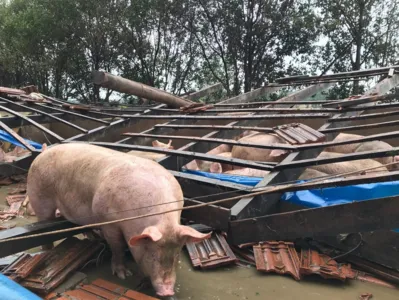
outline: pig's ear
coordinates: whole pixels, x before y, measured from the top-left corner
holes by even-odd
[[[222,173],[223,169],[222,171],[222,167],[220,163],[212,163],[210,167],[210,173],[218,173],[218,174]]]
[[[271,151],[270,154],[271,157],[280,157],[286,155],[288,152],[285,150],[275,149]]]
[[[141,235],[130,238],[129,242],[129,246],[131,247],[135,246],[139,243],[145,239],[149,239],[155,242],[159,241],[162,237],[163,236],[161,232],[159,231],[157,227],[153,226],[151,226],[146,228],[145,228]]]
[[[212,234],[212,232],[205,234],[203,234],[190,227],[180,225],[178,231],[178,235],[183,243],[183,244],[197,242],[210,238]]]

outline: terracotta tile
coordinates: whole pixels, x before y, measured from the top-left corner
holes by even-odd
[[[133,300],[159,300],[159,299],[151,297],[146,295],[132,290],[129,290],[123,295]]]
[[[194,267],[199,267],[203,269],[215,268],[220,266],[233,263],[237,261],[237,259],[233,252],[230,248],[226,241],[224,235],[217,233],[213,233],[211,238],[205,240],[197,243],[189,243],[185,245],[189,253],[192,263]]]
[[[118,294],[108,291],[97,286],[91,285],[84,285],[80,287],[80,289],[91,293],[99,296],[105,299],[110,300],[115,300],[119,298],[120,294]]]
[[[309,249],[301,251],[301,258],[300,275],[306,275],[317,274],[327,279],[338,279],[344,281],[352,275],[350,265],[340,265],[330,257],[326,255],[318,253],[319,252]]]
[[[104,289],[121,295],[122,294],[128,290],[127,288],[123,287],[108,281],[106,281],[102,279],[97,279],[90,284],[100,287]]]
[[[267,272],[272,272],[280,274],[289,274],[294,277],[295,280],[300,280],[299,267],[299,258],[293,243],[287,242],[265,242],[261,244],[253,247],[255,259],[257,270]]]
[[[100,298],[97,296],[84,291],[79,289],[77,290],[69,291],[65,293],[63,293],[64,296],[68,296],[75,297],[71,299],[78,300],[102,300],[105,298]]]

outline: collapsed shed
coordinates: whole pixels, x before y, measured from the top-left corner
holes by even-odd
[[[352,250],[359,242],[359,231],[363,244],[353,254],[387,267],[399,270],[399,263],[396,250],[399,245],[399,235],[391,229],[399,228],[399,207],[397,203],[399,192],[395,195],[366,201],[315,208],[311,208],[281,201],[283,194],[303,190],[350,186],[358,184],[394,181],[399,179],[399,170],[387,173],[359,175],[346,178],[319,179],[302,184],[294,184],[305,168],[315,165],[399,155],[399,147],[396,117],[399,113],[398,93],[392,92],[399,84],[399,66],[393,67],[316,77],[298,77],[286,78],[247,93],[221,101],[211,106],[197,106],[188,101],[183,109],[169,107],[165,104],[145,107],[111,108],[78,105],[45,96],[36,96],[21,90],[0,88],[1,129],[27,149],[28,153],[10,163],[0,163],[0,173],[5,177],[25,172],[40,151],[25,139],[52,144],[60,143],[85,142],[122,151],[138,150],[165,154],[158,162],[172,173],[182,186],[187,208],[196,204],[197,208],[184,210],[182,216],[186,219],[227,233],[228,240],[235,245],[274,240],[291,240],[308,238],[321,241],[344,251]],[[251,186],[218,177],[184,171],[183,167],[193,159],[224,163],[261,170],[268,170],[269,174]],[[254,148],[283,149],[291,152],[281,163],[264,163],[205,154],[222,143]],[[313,101],[312,96],[329,88],[336,82],[368,76],[384,77],[375,86],[360,96],[347,99]],[[383,139],[392,145],[393,149],[346,154],[335,158],[316,158],[325,147]],[[291,143],[278,146],[274,145],[243,144],[235,140],[245,129],[278,134]],[[4,242],[0,248],[1,257],[77,233],[73,232],[29,239]],[[24,229],[16,228],[0,232],[0,240],[59,229],[72,228],[74,224],[45,222],[31,225]],[[259,97],[265,98],[288,86],[307,86],[275,101],[258,101]],[[364,135],[363,139],[338,143],[333,141],[342,131]],[[163,141],[173,140],[176,150],[155,148],[150,145],[156,139]],[[185,97],[192,100],[216,90],[221,86],[213,86]],[[183,98],[172,97],[179,107]],[[340,234],[350,234],[343,239],[334,238]],[[17,134],[12,128],[20,128]],[[234,198],[227,202],[225,198]]]

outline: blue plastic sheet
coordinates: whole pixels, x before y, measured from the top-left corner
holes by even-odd
[[[0,130],[0,140],[8,142],[16,146],[22,147],[22,148],[26,149],[26,147],[24,146],[12,136],[6,132],[2,130]],[[42,145],[33,141],[25,139],[25,141],[31,145],[36,149],[40,150],[42,149]]]
[[[12,280],[2,274],[0,274],[0,299],[5,300],[40,300],[41,298],[31,292]]]
[[[364,201],[399,195],[399,181],[391,181],[387,182],[363,184],[348,186],[329,188],[291,192],[287,192],[281,197],[281,201],[286,201],[295,204],[311,208],[323,207],[349,203],[359,201]],[[251,186],[256,186],[263,178],[209,173],[206,172],[186,170],[185,172],[214,179],[236,183]],[[399,232],[399,228],[393,231]],[[298,183],[305,182],[307,181],[298,181]]]
[[[183,172],[191,174],[219,180],[245,185],[251,186],[255,186],[264,178],[254,177],[250,177],[233,175],[223,174],[211,173],[199,171],[189,170],[184,170]]]

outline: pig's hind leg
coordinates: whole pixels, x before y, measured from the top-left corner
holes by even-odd
[[[50,221],[56,219],[56,215],[55,213],[57,208],[55,203],[53,199],[47,199],[35,193],[29,193],[29,188],[28,190],[29,204],[30,204],[33,210],[39,221]],[[53,248],[53,244],[52,242],[50,243],[42,246],[43,251],[44,250],[49,250]]]
[[[128,276],[132,275],[131,271],[126,267],[125,262],[125,250],[127,247],[127,245],[121,230],[115,226],[110,225],[108,226],[104,226],[101,228],[105,239],[109,245],[111,249],[112,255],[112,274],[117,275],[120,279],[124,279]]]

